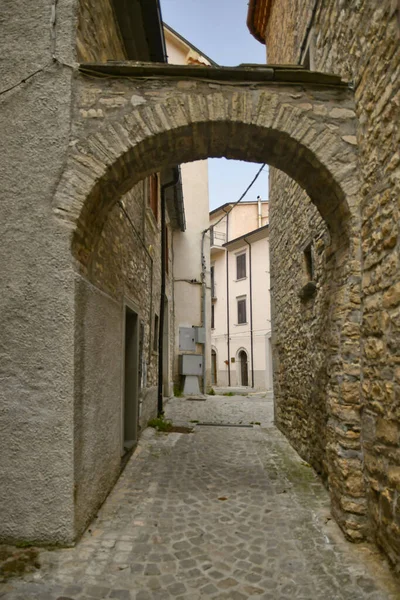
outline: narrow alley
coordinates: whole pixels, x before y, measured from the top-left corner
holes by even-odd
[[[75,548],[40,552],[41,568],[21,579],[11,579],[0,587],[1,600],[86,600],[93,599],[142,600],[191,599],[243,600],[250,598],[277,600],[302,599],[344,600],[349,599],[394,600],[399,597],[397,585],[385,563],[371,546],[348,544],[330,515],[328,493],[311,468],[302,461],[283,436],[274,426],[272,401],[261,394],[247,397],[208,396],[206,402],[174,398],[167,404],[166,413],[175,426],[193,427],[193,433],[158,433],[150,427],[145,431],[124,472],[94,521]]]

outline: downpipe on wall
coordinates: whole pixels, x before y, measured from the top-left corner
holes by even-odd
[[[206,262],[204,250],[205,238],[206,234],[210,231],[209,227],[202,232],[201,245],[201,284],[202,288],[201,307],[201,326],[206,332]],[[206,367],[207,335],[205,334],[203,347],[202,354],[202,363],[203,393],[206,394]]]
[[[251,370],[252,384],[252,388],[254,388],[254,349],[253,326],[253,301],[252,278],[252,249],[251,245],[245,237],[244,240],[249,246],[249,276],[250,298],[250,335],[251,347],[250,345],[251,351]]]

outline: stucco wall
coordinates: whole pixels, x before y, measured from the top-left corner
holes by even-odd
[[[70,542],[73,537],[73,411],[72,405],[74,360],[73,273],[70,265],[69,228],[54,219],[51,202],[65,160],[70,123],[71,69],[52,62],[51,53],[68,62],[74,59],[68,42],[72,37],[72,17],[75,3],[68,0],[59,5],[55,47],[51,49],[50,24],[50,1],[28,3],[17,0],[2,4],[3,25],[0,40],[0,169],[1,173],[0,230],[1,295],[0,302],[0,379],[0,419],[2,426],[0,441],[0,538],[18,541],[32,540]]]
[[[202,322],[201,252],[202,231],[208,228],[208,213],[209,209],[208,188],[208,161],[196,161],[181,165],[182,173],[182,180],[185,209],[186,228],[185,232],[176,231],[173,235],[173,251],[174,261],[173,266],[175,319],[174,376],[174,381],[178,386],[180,382],[179,369],[179,327],[201,326]],[[211,303],[209,284],[209,235],[204,237],[204,252],[206,264],[207,279],[206,300],[206,320],[207,342],[206,347],[210,350],[210,319],[209,308]],[[206,389],[210,384],[210,352],[206,351]],[[196,352],[200,354],[203,349],[203,345],[197,345]]]
[[[211,342],[217,353],[218,385],[224,386],[228,385],[228,366],[224,361],[229,359],[231,386],[241,385],[240,365],[238,361],[238,354],[241,349],[245,350],[248,356],[248,375],[249,385],[252,386],[252,367],[254,371],[254,386],[258,389],[265,389],[267,372],[265,334],[271,330],[270,317],[269,270],[269,242],[266,233],[264,238],[255,240],[249,239],[251,243],[252,263],[253,341],[253,363],[251,358],[250,293],[250,263],[249,246],[245,241],[241,241],[228,250],[229,294],[229,313],[230,349],[228,358],[227,335],[227,283],[226,250],[212,250],[211,263],[214,267],[215,291],[217,297],[214,301],[215,327],[212,331]],[[236,205],[229,215],[228,235],[231,240],[257,228],[258,224],[258,210],[257,203]],[[237,296],[246,296],[247,310],[247,324],[237,324]],[[246,253],[246,278],[238,281],[236,277],[236,255]],[[262,205],[262,227],[267,223],[268,206],[265,201]],[[215,230],[225,234],[227,219],[226,217],[216,226]],[[223,213],[212,215],[211,223],[217,222]]]
[[[399,313],[400,297],[398,280],[400,253],[398,232],[399,208],[397,200],[399,196],[399,130],[400,114],[398,73],[400,61],[398,11],[398,3],[389,0],[379,3],[364,1],[353,3],[336,0],[318,3],[314,21],[315,33],[315,69],[339,73],[354,82],[358,128],[357,139],[360,150],[360,168],[363,180],[361,210],[362,214],[363,298],[361,309],[362,355],[353,360],[362,366],[362,377],[349,382],[349,394],[341,402],[351,406],[353,395],[362,393],[362,434],[363,450],[362,461],[367,489],[368,507],[367,511],[370,533],[385,550],[392,561],[398,564],[400,553],[400,522],[397,508],[400,465],[398,452],[399,436],[398,398],[400,391],[397,365],[399,358]],[[267,49],[269,62],[298,62],[305,33],[311,15],[310,2],[274,2],[267,31]],[[288,204],[296,194],[296,214],[301,215],[303,210],[299,192],[281,193],[290,185],[283,175],[271,176],[271,197],[278,202]],[[358,503],[352,507],[355,516],[366,511],[365,505]],[[299,426],[305,433],[308,429],[304,420]],[[276,313],[280,312],[281,305],[276,298]],[[354,481],[354,488],[360,487],[360,482]],[[360,317],[352,326],[359,327]],[[291,428],[290,438],[296,435]]]
[[[173,358],[173,377],[175,385],[179,387],[182,383],[179,371],[179,327],[202,326],[202,289],[200,285],[201,279],[201,234],[208,226],[209,201],[208,178],[208,160],[201,160],[181,165],[182,186],[185,206],[186,231],[182,232],[178,231],[173,233],[173,245],[174,261],[173,266],[174,288],[173,294],[174,308],[174,320],[173,324],[175,343],[171,351]],[[207,283],[205,325],[207,338],[205,347],[206,371],[206,390],[210,385],[210,319],[209,260],[209,238],[207,234],[204,241]],[[190,46],[177,39],[175,35],[164,28],[169,64],[186,64]],[[203,353],[204,345],[197,345],[196,353]]]
[[[74,475],[75,529],[79,536],[105,498],[119,474],[122,443],[122,416],[124,356],[123,345],[123,313],[121,304],[77,275],[76,280],[75,387],[74,410]]]

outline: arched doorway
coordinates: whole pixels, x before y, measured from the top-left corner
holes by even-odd
[[[247,353],[244,349],[240,350],[238,355],[240,368],[240,385],[244,387],[248,387],[249,383],[248,374],[248,358]]]
[[[216,350],[212,347],[211,354],[211,385],[217,385],[218,378],[217,375],[217,355]]]

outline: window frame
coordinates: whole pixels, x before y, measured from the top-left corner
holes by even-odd
[[[236,255],[236,281],[239,281],[247,278],[247,260],[246,256],[248,252],[245,251],[238,253]],[[239,273],[239,259],[243,259],[241,258],[244,257],[244,261],[241,267],[242,269],[243,267],[244,275],[240,276]]]
[[[240,325],[247,324],[247,296],[241,296],[236,298],[237,306],[237,325]],[[239,307],[243,305],[244,302],[244,315],[240,313],[242,312]],[[244,317],[244,320],[240,320],[241,317]]]

